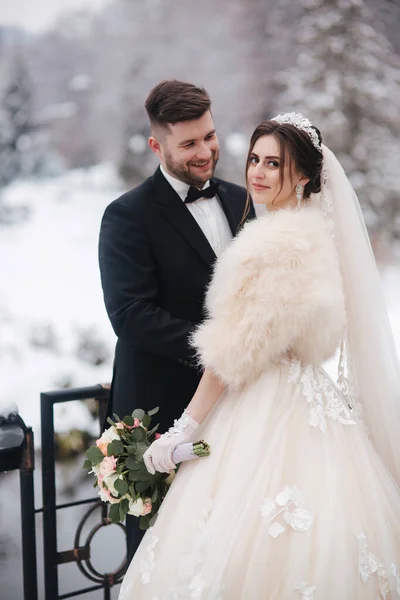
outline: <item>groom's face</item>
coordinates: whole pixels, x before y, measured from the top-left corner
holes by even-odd
[[[159,157],[162,165],[170,175],[190,185],[201,188],[213,175],[219,156],[219,144],[211,112],[207,111],[203,116],[196,120],[179,122],[175,124],[169,124],[168,129],[164,129],[158,140],[159,148],[153,149]]]

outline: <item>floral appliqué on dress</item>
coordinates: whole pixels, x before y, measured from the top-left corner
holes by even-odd
[[[266,497],[261,506],[261,513],[263,517],[267,518],[267,521],[270,525],[268,531],[272,538],[276,538],[284,532],[287,528],[278,520],[280,518],[295,531],[303,532],[308,531],[312,523],[313,519],[312,513],[304,508],[305,501],[304,496],[300,490],[295,486],[291,487],[286,486],[276,497],[275,501]]]
[[[359,571],[361,578],[364,583],[372,576],[376,576],[378,581],[378,588],[379,594],[378,599],[386,600],[387,598],[391,597],[391,591],[395,591],[400,598],[400,576],[398,568],[395,564],[391,564],[389,570],[385,566],[376,556],[369,552],[366,535],[360,532],[357,536],[359,551]],[[394,577],[394,586],[390,586],[390,579]]]
[[[318,428],[324,433],[327,431],[328,419],[339,422],[344,425],[357,425],[359,422],[351,408],[343,401],[340,391],[331,380],[328,375],[323,369],[317,368],[310,364],[304,365],[297,359],[284,359],[280,362],[284,364],[289,364],[289,370],[288,383],[294,383],[302,386],[304,396],[305,396],[309,405],[309,424],[313,427]]]
[[[140,561],[139,569],[141,576],[141,580],[143,585],[150,583],[155,567],[155,554],[154,549],[159,540],[152,532],[152,528],[150,528],[147,533],[146,541],[146,545],[143,556]],[[119,596],[119,600],[127,599],[131,598],[135,591],[133,581],[125,576],[122,582]],[[157,600],[157,598],[153,599]]]
[[[179,572],[176,580],[172,588],[168,590],[166,600],[201,600],[206,597],[211,600],[222,600],[223,584],[219,585],[211,598],[209,586],[203,576],[202,570],[204,559],[207,555],[208,539],[208,523],[213,504],[210,498],[204,505],[200,517],[193,543],[186,556],[180,562]]]
[[[139,569],[141,574],[141,580],[144,585],[150,583],[155,566],[155,554],[154,549],[159,540],[159,539],[151,533],[151,527],[149,530],[146,547],[144,554],[144,558],[140,560],[140,565]]]
[[[301,600],[313,600],[314,598],[314,592],[316,588],[316,586],[311,586],[305,582],[301,582],[300,585],[295,588],[295,590],[300,592],[301,594]]]

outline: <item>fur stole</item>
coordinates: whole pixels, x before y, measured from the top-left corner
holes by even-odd
[[[201,364],[212,369],[225,384],[237,388],[256,379],[273,363],[289,353],[303,362],[318,365],[333,355],[343,336],[346,318],[342,282],[337,254],[325,220],[319,207],[307,206],[300,210],[284,209],[268,214],[247,224],[218,260],[206,298],[207,318],[192,335],[192,344],[196,350]]]

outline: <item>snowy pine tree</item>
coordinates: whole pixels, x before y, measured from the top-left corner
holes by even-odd
[[[305,12],[297,24],[297,35],[296,39],[297,59],[294,66],[277,74],[276,81],[281,85],[281,92],[277,98],[276,109],[280,112],[296,110],[305,113],[322,131],[325,143],[330,146],[344,166],[363,204],[371,231],[384,230],[389,237],[400,237],[400,62],[387,39],[374,28],[373,15],[363,0],[300,0]]]
[[[0,106],[0,186],[6,185],[18,175],[30,168],[27,162],[31,143],[30,136],[33,130],[32,119],[32,96],[31,81],[22,57],[17,56],[11,66],[9,80],[3,93]]]

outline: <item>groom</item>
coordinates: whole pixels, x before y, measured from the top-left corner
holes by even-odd
[[[121,418],[138,408],[149,410],[159,405],[160,410],[156,417],[161,432],[166,431],[181,414],[195,392],[201,376],[188,340],[191,330],[204,319],[203,306],[205,292],[215,260],[236,233],[245,212],[246,192],[243,188],[213,177],[219,154],[219,144],[210,108],[210,98],[204,89],[188,83],[173,80],[161,82],[152,89],[145,103],[151,126],[150,149],[159,157],[160,165],[153,175],[136,188],[124,194],[108,206],[102,220],[99,244],[99,258],[104,299],[109,317],[118,339],[116,349],[109,413],[116,412]],[[134,517],[127,517],[128,559],[132,557],[142,536]],[[254,217],[254,209],[251,204],[249,218]]]

